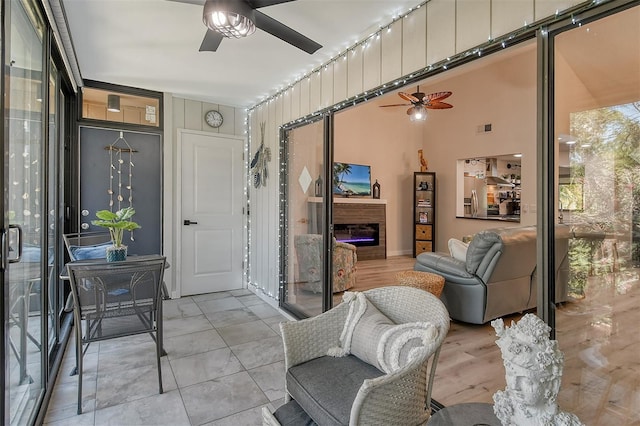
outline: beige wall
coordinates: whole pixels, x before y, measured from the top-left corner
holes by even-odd
[[[289,88],[250,110],[251,152],[260,144],[259,122],[264,121],[268,124],[264,143],[272,149],[275,164],[279,165],[278,151],[280,126],[330,106],[349,102],[349,98],[386,83],[401,82],[402,77],[449,57],[485,43],[488,39],[499,40],[501,36],[521,28],[526,23],[531,23],[556,14],[582,2],[575,0],[433,0],[379,32],[380,37],[374,37],[348,52],[346,59],[340,58],[323,65]],[[276,298],[278,287],[278,257],[271,253],[278,253],[279,207],[279,182],[273,185],[259,194],[250,194],[253,206],[250,219],[253,226],[259,222],[261,227],[258,233],[253,233],[250,243],[252,276],[250,284]],[[448,156],[431,145],[433,138],[442,138],[441,134],[425,134],[425,149],[434,167],[436,161],[444,161]],[[494,120],[500,128],[504,128],[502,118],[490,112],[488,108],[479,107],[478,118]],[[529,129],[512,129],[512,135],[499,134],[505,139],[500,142],[505,149],[512,148],[510,136],[521,138]],[[395,185],[382,176],[383,197],[389,198]],[[451,184],[444,174],[439,188],[440,194],[446,193]],[[535,167],[528,171],[523,164],[523,178],[533,182]],[[415,158],[413,152],[405,157],[407,171],[411,170],[411,158]],[[403,243],[397,242],[390,251],[402,251]],[[472,226],[466,222],[459,225],[460,233]],[[496,99],[504,101],[504,93],[491,93]],[[517,81],[512,81],[515,91],[523,91],[517,85]],[[535,103],[531,108],[531,116],[535,118]],[[535,140],[532,140],[531,152],[535,152]],[[393,232],[404,235],[404,228]],[[466,157],[467,153],[460,153],[459,158]],[[502,148],[497,154],[506,153]],[[454,123],[460,127],[465,123]]]
[[[426,122],[411,122],[405,112],[406,107],[380,108],[380,105],[403,103],[395,93],[337,114],[335,121],[335,160],[372,165],[372,179],[378,179],[382,187],[382,198],[387,199],[387,249],[389,255],[412,254],[413,223],[412,208],[413,201],[412,173],[419,170],[417,150],[422,148],[429,165],[429,171],[437,172],[436,250],[447,251],[447,240],[452,237],[460,238],[467,234],[491,227],[514,225],[503,222],[466,219],[456,219],[456,185],[458,180],[456,163],[459,159],[522,153],[522,204],[527,206],[522,215],[522,224],[536,223],[532,207],[536,199],[536,52],[533,43],[511,51],[506,51],[459,68],[449,75],[422,82],[419,89],[426,93],[448,90],[454,93],[447,101],[454,105],[454,109],[430,111]],[[477,125],[492,123],[492,132],[478,134]],[[413,86],[404,90],[413,91],[417,87]]]

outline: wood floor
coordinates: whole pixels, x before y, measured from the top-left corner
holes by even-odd
[[[589,278],[584,299],[565,303],[556,310],[556,338],[565,356],[564,374],[558,402],[562,410],[577,414],[585,425],[640,425],[640,269],[612,273],[603,273]],[[505,373],[500,351],[496,344],[495,332],[490,324],[474,325],[452,321],[449,333],[443,344],[435,378],[433,397],[444,406],[467,402],[492,402],[493,393],[505,388]],[[351,291],[361,291],[395,283],[395,273],[413,268],[415,259],[408,255],[380,260],[357,261],[357,284]],[[506,325],[520,318],[522,314],[515,314],[503,318]],[[334,294],[334,305],[340,303],[342,294]],[[321,295],[313,295],[316,302]]]

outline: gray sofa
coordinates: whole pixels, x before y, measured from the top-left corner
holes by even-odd
[[[435,273],[445,277],[445,284],[441,297],[452,319],[475,324],[483,324],[498,317],[524,311],[535,307],[537,303],[536,250],[536,226],[521,226],[519,227],[499,228],[482,231],[476,234],[469,245],[465,261],[455,259],[447,253],[426,252],[417,256],[414,270]],[[566,280],[568,233],[568,228],[560,226],[557,230],[556,255],[556,277],[557,283],[556,302],[566,300]]]

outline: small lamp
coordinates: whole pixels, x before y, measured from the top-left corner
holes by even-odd
[[[415,105],[410,113],[410,120],[413,121],[425,121],[427,117],[427,112],[423,105],[417,105],[416,106]]]
[[[225,37],[230,38],[242,38],[252,34],[256,29],[254,21],[254,11],[248,4],[243,1],[231,0],[207,0],[204,6],[203,15],[203,23],[210,29],[219,33]]]
[[[120,96],[111,94],[109,96],[108,94],[107,105],[107,110],[111,112],[120,112]]]

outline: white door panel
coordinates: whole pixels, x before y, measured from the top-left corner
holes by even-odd
[[[244,141],[239,138],[203,134],[195,132],[180,131],[181,161],[181,213],[180,217],[181,235],[181,296],[242,288],[243,236],[244,170],[243,157]]]

